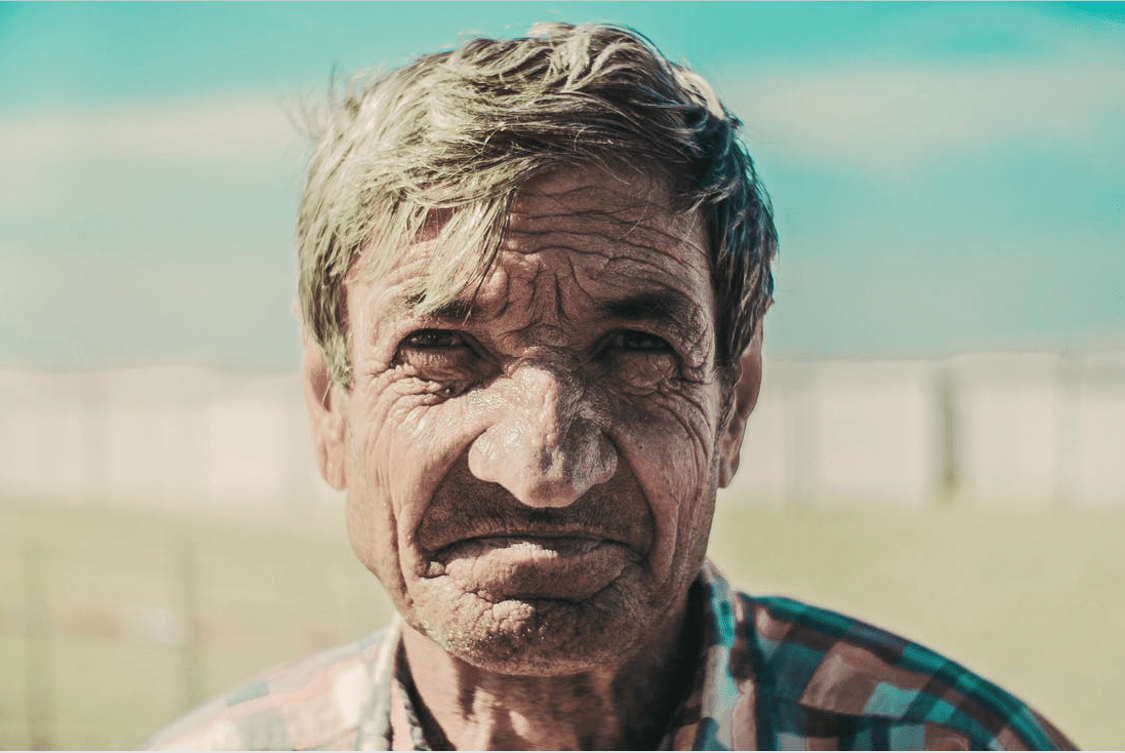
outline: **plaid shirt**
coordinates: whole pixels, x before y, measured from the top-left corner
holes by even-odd
[[[936,653],[862,622],[784,598],[754,598],[735,592],[709,562],[696,585],[704,608],[700,654],[691,685],[669,723],[660,748],[668,750],[711,749],[918,749],[961,750],[1074,749],[1071,741],[1012,695]],[[359,641],[270,672],[230,694],[209,703],[161,731],[149,744],[158,749],[249,749],[430,750],[411,703],[410,679],[400,647],[398,619],[389,627]]]

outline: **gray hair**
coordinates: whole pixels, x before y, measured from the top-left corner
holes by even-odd
[[[433,312],[485,276],[502,242],[515,192],[529,179],[562,167],[589,166],[652,174],[668,179],[676,211],[699,211],[707,229],[712,280],[716,296],[717,362],[728,371],[750,342],[772,300],[771,262],[778,246],[769,199],[737,134],[741,126],[701,76],[666,59],[646,38],[629,29],[609,25],[552,23],[533,26],[527,37],[510,40],[473,39],[454,51],[429,55],[388,74],[354,76],[340,101],[332,103],[317,131],[318,144],[307,168],[297,227],[298,295],[303,328],[324,354],[336,384],[351,384],[344,279],[361,256],[368,272],[378,277],[393,268],[409,244],[425,231],[437,233],[428,270],[416,280],[411,299],[421,312]]]

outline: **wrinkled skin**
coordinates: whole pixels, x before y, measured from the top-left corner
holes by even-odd
[[[715,307],[702,227],[695,214],[672,214],[661,183],[622,178],[591,169],[558,171],[528,182],[517,195],[506,240],[484,283],[435,316],[421,316],[408,305],[410,284],[432,249],[420,241],[392,274],[375,281],[353,272],[347,285],[352,389],[330,388],[323,360],[311,346],[306,351],[306,383],[321,469],[329,483],[347,491],[347,523],[354,551],[381,581],[408,625],[405,642],[420,694],[455,744],[456,726],[472,718],[479,703],[465,700],[464,689],[487,689],[489,713],[507,709],[526,735],[459,737],[461,745],[626,745],[630,734],[653,727],[644,717],[670,702],[652,691],[634,692],[674,666],[689,588],[704,558],[717,485],[727,482],[736,465],[743,427],[757,392],[757,373],[744,374],[732,419],[724,424],[723,395],[715,364]],[[556,719],[532,723],[496,698],[516,686],[529,699],[540,680],[548,680]],[[573,714],[591,729],[568,740],[542,737],[568,706],[557,696],[568,687],[593,700],[603,719],[578,703]],[[441,684],[461,695],[443,721]]]

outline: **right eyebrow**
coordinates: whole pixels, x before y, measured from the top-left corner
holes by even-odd
[[[433,311],[432,316],[437,319],[461,322],[472,321],[476,321],[482,318],[479,309],[474,309],[472,300],[456,299],[443,304]]]
[[[480,308],[474,308],[473,301],[461,298],[457,298],[441,305],[425,316],[428,318],[453,323],[477,322],[484,318]],[[418,294],[399,302],[395,308],[400,312],[407,313],[416,313],[422,302],[423,294]]]

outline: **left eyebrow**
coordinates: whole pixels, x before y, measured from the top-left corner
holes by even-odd
[[[623,298],[605,301],[598,304],[598,312],[602,317],[629,322],[643,322],[660,323],[673,326],[681,336],[689,334],[690,323],[696,321],[698,307],[688,297],[677,291],[670,289],[646,291]]]

